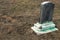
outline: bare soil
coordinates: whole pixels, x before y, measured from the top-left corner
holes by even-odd
[[[54,32],[42,35],[39,36],[35,34],[31,28],[34,24],[35,23],[39,21],[40,15],[40,6],[41,0],[0,0],[0,40],[60,40],[60,3],[59,2],[60,0],[52,0],[54,1],[51,0],[52,2],[56,4],[53,17],[53,20],[59,30]]]

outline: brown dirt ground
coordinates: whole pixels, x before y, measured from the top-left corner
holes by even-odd
[[[35,23],[39,21],[40,7],[41,0],[0,0],[0,40],[60,40],[60,6],[59,2],[60,0],[55,1],[57,0],[51,0],[56,4],[54,13],[53,20],[57,26],[57,27],[59,30],[55,32],[50,33],[42,35],[39,36],[34,33],[32,29],[31,31],[31,28],[34,24]]]

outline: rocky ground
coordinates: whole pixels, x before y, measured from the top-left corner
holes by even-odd
[[[39,21],[40,11],[40,3],[43,1],[39,0],[0,0],[0,40],[60,40],[60,6],[59,2],[60,0],[53,0],[52,2],[56,4],[55,7],[53,18],[53,20],[57,26],[57,27],[59,30],[55,32],[50,33],[38,36],[32,31],[34,30],[31,30],[31,28],[33,25],[35,23]]]

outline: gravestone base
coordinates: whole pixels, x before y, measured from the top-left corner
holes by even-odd
[[[33,27],[31,27],[32,30],[38,35],[39,35],[52,32],[58,30],[55,26],[55,25],[51,20],[50,22],[46,22],[42,24],[41,25],[38,21],[36,24],[35,23]]]

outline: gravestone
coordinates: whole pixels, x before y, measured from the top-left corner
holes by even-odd
[[[41,12],[40,19],[40,23],[43,23],[47,21],[52,21],[53,12],[54,8],[54,4],[50,2],[43,2],[45,3],[41,3]]]
[[[41,8],[40,21],[36,23],[35,23],[33,27],[30,28],[38,35],[47,33],[52,32],[58,30],[55,26],[56,26],[52,20],[54,8],[55,3],[54,5],[52,2],[48,1],[44,2],[41,3]]]

